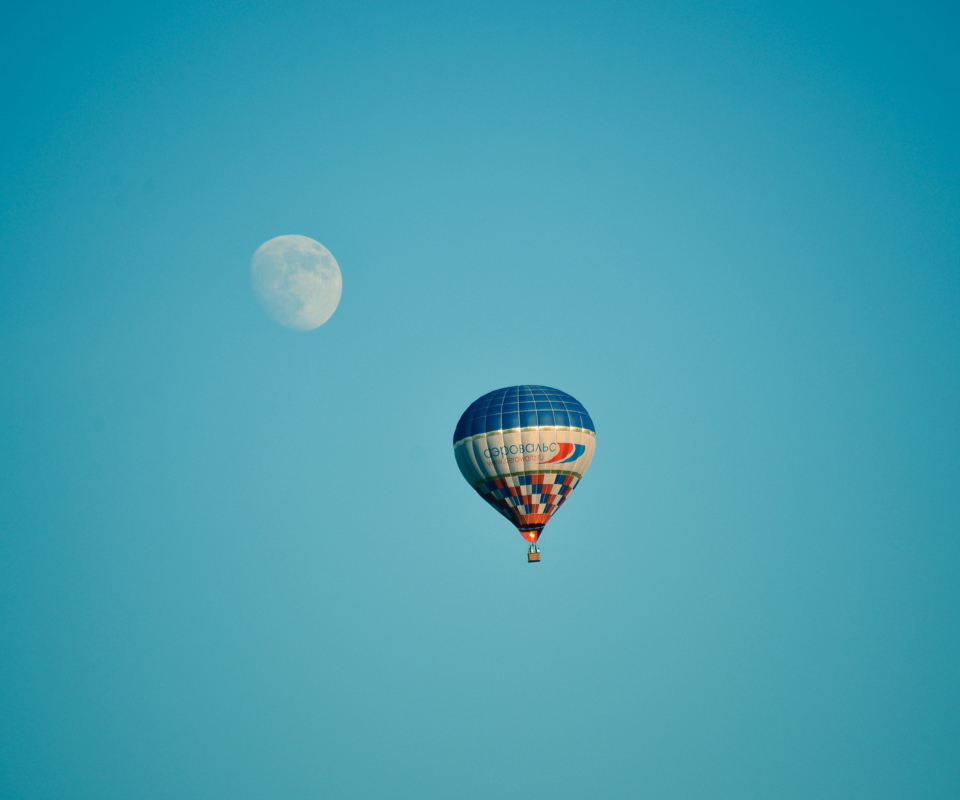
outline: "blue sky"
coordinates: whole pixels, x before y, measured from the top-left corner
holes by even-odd
[[[960,596],[955,575],[960,564],[960,171],[956,10],[950,4],[614,3],[366,4],[35,5],[14,10],[0,33],[3,114],[0,118],[0,564],[0,795],[12,798],[859,798],[955,798],[960,790]],[[524,541],[461,480],[450,442],[459,414],[481,393],[520,382],[556,386],[580,399],[597,424],[597,454],[590,473],[542,536],[543,564],[527,566]],[[249,257],[266,239],[289,233],[314,237],[334,253],[343,271],[343,301],[330,323],[308,334],[281,329],[259,309],[249,286]]]

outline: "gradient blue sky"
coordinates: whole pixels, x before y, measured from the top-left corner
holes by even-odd
[[[960,796],[960,70],[955,3],[561,3],[304,3],[22,4],[0,25],[0,466],[0,796],[14,800],[406,798],[942,799]],[[481,393],[518,382],[556,386],[582,400],[598,426],[598,451],[590,474],[543,535],[543,564],[527,566],[522,539],[461,480],[450,443],[458,415]],[[279,328],[257,307],[248,282],[249,257],[264,240],[289,232],[317,238],[336,255],[344,275],[343,303],[328,325],[307,335]]]

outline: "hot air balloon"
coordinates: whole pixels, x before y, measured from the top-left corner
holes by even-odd
[[[591,463],[595,448],[595,426],[585,408],[573,397],[559,390],[537,385],[519,385],[495,390],[474,401],[461,416],[453,437],[456,460],[463,476],[479,495],[514,524],[529,543],[528,561],[534,563],[540,560],[538,541],[544,527],[577,485]]]

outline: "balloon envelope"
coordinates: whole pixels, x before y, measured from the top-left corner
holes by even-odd
[[[536,542],[548,521],[570,495],[588,468],[594,454],[596,434],[594,424],[586,410],[575,398],[559,390],[537,385],[523,385],[499,389],[484,395],[469,406],[461,417],[454,434],[454,449],[458,465],[465,479],[485,500],[513,523],[528,541]]]

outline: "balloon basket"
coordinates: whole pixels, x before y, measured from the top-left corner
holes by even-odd
[[[541,555],[539,549],[535,543],[528,548],[528,553],[527,557],[528,563],[538,563],[541,559]]]

